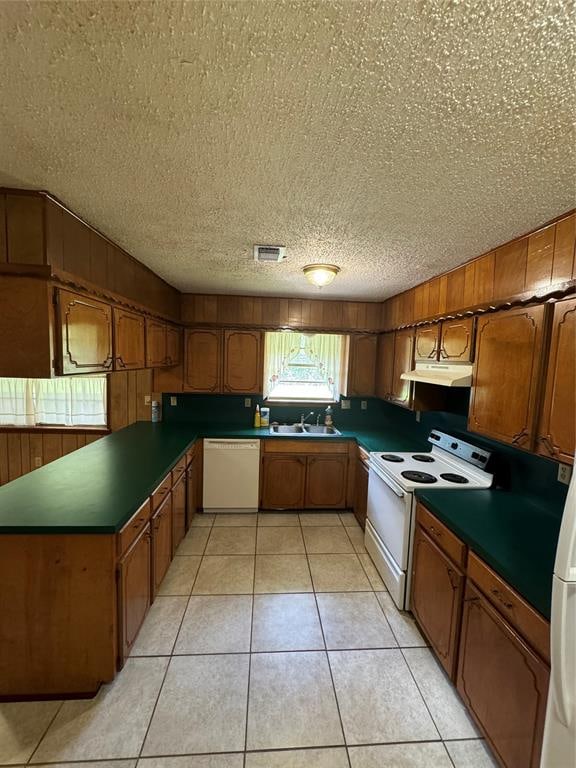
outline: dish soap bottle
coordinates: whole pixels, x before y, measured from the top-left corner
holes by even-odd
[[[333,426],[333,420],[332,413],[333,415],[333,410],[331,406],[328,406],[325,410],[325,415],[324,422],[325,426]]]
[[[254,417],[254,428],[260,428],[261,426],[260,406],[257,404]]]

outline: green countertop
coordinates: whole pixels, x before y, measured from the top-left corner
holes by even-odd
[[[550,619],[553,568],[561,518],[535,499],[508,491],[493,489],[465,491],[449,490],[435,490],[417,491],[417,497],[479,556],[546,618]]]

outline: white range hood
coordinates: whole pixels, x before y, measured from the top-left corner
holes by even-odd
[[[437,385],[447,387],[471,387],[473,366],[469,364],[418,363],[416,363],[414,371],[406,372],[401,374],[401,379],[408,381],[418,382]]]

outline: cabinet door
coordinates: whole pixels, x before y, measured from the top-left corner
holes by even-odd
[[[181,349],[182,343],[182,336],[181,329],[174,326],[166,325],[166,364],[170,366],[179,365],[182,358]]]
[[[354,496],[355,501],[354,508],[354,513],[361,527],[365,529],[365,523],[367,515],[368,484],[369,476],[369,471],[367,465],[359,458],[356,462],[355,489]]]
[[[375,396],[375,381],[378,337],[373,334],[363,334],[350,337],[350,350],[348,380],[348,396]]]
[[[186,473],[183,473],[174,486],[172,492],[172,556],[185,536],[186,530]]]
[[[377,364],[376,375],[376,395],[382,399],[389,399],[392,391],[392,386],[394,362],[394,332],[380,335],[378,342]]]
[[[158,510],[153,516],[152,521],[152,549],[153,577],[152,581],[153,585],[153,596],[155,596],[162,581],[169,567],[172,557],[172,496],[170,493]]]
[[[222,357],[221,353],[222,335],[221,331],[208,329],[186,330],[185,339],[185,346],[184,387],[186,391],[214,393],[221,391]]]
[[[69,374],[104,372],[111,370],[113,361],[112,352],[112,311],[109,305],[66,291],[60,290],[58,294],[58,311],[61,348],[60,373],[64,375]]]
[[[228,393],[262,393],[263,387],[262,334],[260,331],[226,330],[224,334],[224,363],[223,390]]]
[[[548,364],[544,402],[538,432],[537,450],[540,454],[568,463],[573,463],[576,443],[576,414],[575,410],[576,374],[575,352],[576,348],[576,298],[555,303],[552,334]]]
[[[479,319],[475,354],[476,358],[468,422],[469,429],[516,446],[529,449],[533,446],[535,434],[535,422],[541,374],[542,341],[546,306],[539,306],[498,312]]]
[[[306,456],[271,455],[262,457],[262,507],[266,509],[304,509],[304,497],[306,473]]]
[[[538,768],[541,749],[549,676],[549,669],[541,659],[526,645],[501,616],[469,582],[465,594],[459,655],[457,687],[465,703],[484,732],[503,766],[507,768]]]
[[[145,368],[145,321],[141,315],[123,310],[114,309],[113,315],[114,321],[115,369],[120,370]]]
[[[461,572],[441,551],[424,532],[421,526],[417,526],[415,533],[413,558],[411,609],[431,644],[439,660],[450,677],[454,681],[463,593],[464,578]]]
[[[417,328],[415,334],[415,338],[414,355],[416,360],[421,361],[436,361],[438,357],[439,347],[440,324],[436,324],[431,326],[425,326]]]
[[[194,457],[188,465],[186,472],[186,530],[188,530],[190,526],[197,509],[196,475],[196,460]]]
[[[396,403],[405,407],[411,407],[412,395],[412,383],[401,379],[401,374],[410,371],[413,366],[413,358],[414,338],[413,331],[409,330],[395,332],[394,359],[391,399]]]
[[[307,462],[305,501],[305,508],[342,508],[346,506],[347,473],[348,460],[347,456],[317,455],[308,457]]]
[[[156,320],[146,319],[146,367],[161,367],[166,365],[167,351],[167,343],[166,324]]]
[[[118,595],[119,637],[119,656],[122,661],[128,657],[135,640],[149,608],[151,600],[151,582],[150,525],[148,524],[128,551],[119,562]]]
[[[474,349],[473,342],[474,322],[474,318],[470,317],[461,320],[445,321],[442,324],[440,349],[439,352],[439,360],[446,362],[472,362]]]

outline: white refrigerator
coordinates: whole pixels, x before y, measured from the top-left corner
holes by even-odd
[[[551,674],[541,762],[541,768],[573,768],[576,764],[576,470],[572,475],[564,510],[556,555],[553,580],[551,624]]]

